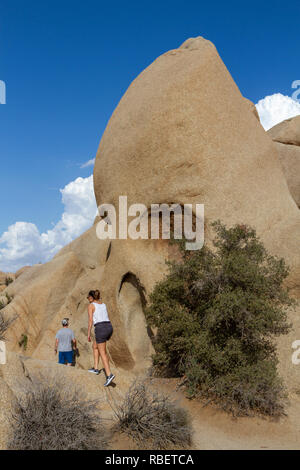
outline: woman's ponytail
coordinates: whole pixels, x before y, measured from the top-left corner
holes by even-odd
[[[96,300],[100,300],[100,291],[99,290],[95,290],[94,293],[94,299]]]
[[[98,290],[92,290],[90,291],[89,292],[88,297],[92,297],[95,300],[99,300],[100,298],[100,291]]]

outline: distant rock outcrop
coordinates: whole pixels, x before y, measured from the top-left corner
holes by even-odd
[[[290,192],[298,207],[300,207],[300,116],[296,116],[296,117],[286,120],[278,124],[269,130],[268,132],[277,147],[279,157]]]
[[[16,271],[15,276],[16,279],[29,269],[32,267],[30,266],[25,266]]]
[[[0,292],[6,288],[9,284],[15,280],[16,276],[14,273],[8,272],[1,272],[0,270]]]
[[[300,116],[296,116],[296,117],[285,120],[271,128],[268,132],[274,141],[286,144],[300,146]]]

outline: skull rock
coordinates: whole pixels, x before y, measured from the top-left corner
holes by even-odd
[[[154,203],[205,204],[205,244],[210,242],[209,222],[219,219],[228,226],[238,223],[248,224],[255,228],[270,253],[284,257],[291,268],[288,284],[296,295],[300,296],[300,213],[288,189],[274,142],[264,130],[251,103],[243,97],[211,42],[201,37],[187,40],[180,48],[162,54],[132,82],[114,112],[106,128],[98,149],[94,171],[94,187],[97,204],[112,203],[118,212],[119,195],[127,195],[129,205],[141,202],[148,208]],[[147,364],[152,350],[151,332],[147,331],[143,316],[143,303],[155,283],[166,271],[164,260],[173,254],[166,240],[113,240],[101,282],[101,287],[116,329],[110,344],[110,351],[115,362],[131,370]],[[291,370],[289,352],[291,337],[283,339],[281,359],[293,382],[297,374]],[[300,335],[300,324],[294,317]]]

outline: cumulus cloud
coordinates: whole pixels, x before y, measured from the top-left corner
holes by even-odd
[[[95,158],[93,159],[91,159],[84,163],[80,166],[81,169],[92,166],[95,164]]]
[[[97,211],[93,188],[93,175],[84,179],[80,177],[66,185],[63,189],[60,190],[64,207],[64,211],[58,223],[51,229],[41,234],[36,225],[28,222],[17,222],[9,227],[0,238],[0,269],[3,271],[15,271],[25,265],[48,261],[64,246],[80,235],[91,226],[96,215]]]
[[[263,99],[259,100],[256,106],[260,119],[262,126],[267,130],[284,120],[300,115],[300,103],[299,103],[288,96],[285,96],[279,93],[267,96]]]

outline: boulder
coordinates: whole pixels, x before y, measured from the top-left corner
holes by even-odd
[[[32,267],[30,266],[25,266],[21,268],[15,273],[15,277],[16,279],[25,272]]]
[[[36,265],[25,270],[19,275],[14,283],[8,286],[6,292],[13,300],[4,308],[7,316],[18,316],[7,333],[7,347],[8,351],[22,352],[25,356],[32,356],[38,359],[56,361],[58,357],[54,355],[54,344],[56,331],[61,328],[61,320],[65,317],[70,317],[70,327],[74,330],[78,344],[80,356],[77,360],[78,366],[86,369],[90,367],[92,362],[92,353],[91,344],[87,342],[87,310],[88,302],[86,298],[89,290],[101,287],[101,280],[110,244],[109,240],[101,241],[96,236],[96,227],[93,226],[79,238],[65,247],[49,262],[43,265]],[[24,334],[28,340],[26,350],[20,343]]]
[[[96,236],[96,228],[97,227],[93,226],[82,235],[66,246],[56,255],[54,259],[58,258],[67,253],[74,252],[82,265],[89,269],[95,269],[96,266],[101,266],[105,263],[110,242],[108,239],[103,241],[99,240]]]
[[[277,153],[275,144],[262,127],[250,102],[243,97],[211,42],[200,37],[190,39],[177,49],[169,51],[159,57],[133,81],[115,110],[106,128],[98,149],[94,171],[94,185],[97,204],[109,203],[114,205],[118,214],[119,195],[127,195],[129,205],[142,202],[148,209],[152,203],[205,204],[205,244],[211,241],[210,222],[219,219],[228,226],[243,222],[254,227],[271,254],[284,257],[292,269],[287,284],[295,295],[300,297],[300,213],[290,193]],[[106,264],[101,284],[105,299],[117,328],[110,345],[111,354],[117,364],[132,370],[141,366],[141,361],[147,365],[145,358],[151,351],[149,335],[142,321],[143,311],[142,304],[154,285],[165,273],[164,261],[170,254],[167,240],[112,240],[111,253]],[[284,340],[280,347],[281,365],[288,361],[292,370],[285,377],[291,387],[299,386],[299,374],[296,366],[291,366],[290,343],[300,335],[300,326],[297,322],[299,312],[295,314],[296,330]],[[143,335],[144,350],[132,333],[132,324],[136,323],[135,336]]]
[[[292,200],[276,154],[275,146],[258,121],[247,101],[242,96],[212,43],[200,37],[188,40],[178,49],[167,52],[158,58],[133,81],[114,112],[106,128],[99,146],[94,171],[94,185],[97,204],[112,203],[117,209],[119,195],[128,195],[128,206],[134,203],[143,203],[147,208],[153,203],[201,203],[205,205],[205,217],[207,223],[220,218],[228,225],[240,222],[248,223],[255,228],[262,237],[268,249],[275,254],[281,253],[299,274],[300,258],[299,248],[295,241],[300,231],[300,214]],[[291,277],[290,282],[296,288],[296,281]]]
[[[283,170],[291,195],[299,208],[300,208],[300,146],[298,146],[276,142],[275,143],[277,149],[279,157]]]
[[[19,342],[23,334],[27,336],[28,342],[27,353],[32,354],[42,339],[44,333],[51,327],[51,323],[54,318],[60,311],[83,269],[77,257],[71,252],[42,265],[35,266],[25,272],[12,284],[7,289],[8,295],[14,298],[5,309],[5,313],[12,316],[17,314],[18,318],[8,332],[7,336],[8,340],[7,347],[10,349],[19,349]],[[53,339],[48,338],[47,342],[51,342],[53,351]]]
[[[300,146],[300,116],[296,116],[296,117],[285,120],[268,130],[269,134],[274,141],[280,142],[286,144]]]
[[[268,133],[275,143],[284,174],[291,194],[298,207],[300,207],[300,116],[296,116],[296,117],[283,121],[269,130]]]

